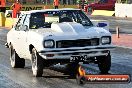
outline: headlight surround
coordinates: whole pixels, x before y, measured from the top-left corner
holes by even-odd
[[[54,48],[55,44],[54,40],[50,39],[48,40],[44,40],[44,47],[47,48]]]
[[[111,37],[109,36],[105,36],[101,38],[101,41],[102,45],[109,44],[111,43]]]

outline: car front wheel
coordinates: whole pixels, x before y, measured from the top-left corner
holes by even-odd
[[[20,58],[16,52],[12,45],[10,45],[10,55],[11,67],[16,68],[24,68],[25,64],[25,59]]]
[[[38,53],[34,47],[32,50],[31,58],[32,68],[33,75],[36,77],[41,77],[43,73],[43,59],[42,58]]]
[[[111,58],[110,51],[107,56],[102,56],[98,58],[98,62],[99,70],[102,72],[100,73],[107,74],[108,74],[109,69],[110,71],[111,63]]]

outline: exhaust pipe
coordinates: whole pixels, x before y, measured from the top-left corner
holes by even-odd
[[[8,48],[9,48],[9,47],[8,43],[5,43],[5,47]]]

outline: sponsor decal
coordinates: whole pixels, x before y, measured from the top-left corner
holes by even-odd
[[[103,84],[101,83],[105,84],[103,83],[117,84],[130,83],[131,82],[131,78],[130,75],[126,74],[87,74],[85,70],[82,66],[79,66],[78,71],[77,80],[78,84],[85,85],[83,84],[90,83],[100,83]]]
[[[115,74],[117,75],[113,74],[115,75],[111,74],[109,75],[85,75],[86,81],[89,83],[129,83],[130,81],[130,75],[123,75]]]
[[[34,6],[30,7],[32,6],[24,6],[26,7],[22,7],[22,11],[26,11],[35,10],[40,10],[44,8],[41,6],[36,7]],[[6,10],[12,10],[11,7],[6,7]]]

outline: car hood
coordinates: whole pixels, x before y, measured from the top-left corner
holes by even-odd
[[[89,38],[87,37],[92,38],[94,35],[94,37],[97,36],[95,37],[105,36],[109,36],[111,35],[110,32],[102,28],[96,27],[91,26],[93,27],[85,27],[78,23],[72,23],[74,22],[70,23],[70,22],[68,23],[58,23],[58,24],[56,23],[51,25],[51,28],[44,28],[36,29],[35,32],[43,36],[46,36],[52,38],[50,37],[54,38],[58,38],[56,37],[61,38],[65,38],[63,37],[67,38],[65,37],[70,38],[87,38],[85,37]]]

